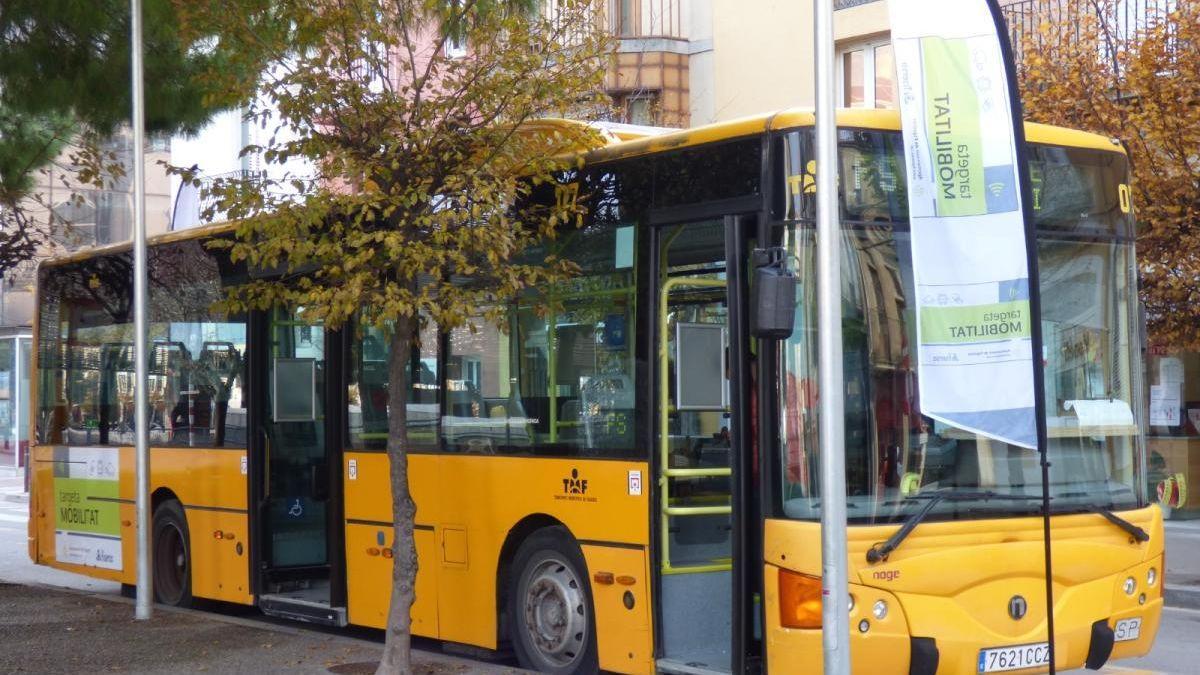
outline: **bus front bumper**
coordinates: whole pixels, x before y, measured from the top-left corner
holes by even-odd
[[[1036,649],[1046,643],[1045,585],[1041,579],[1009,579],[970,590],[968,598],[892,593],[870,586],[851,584],[850,643],[852,673],[923,675],[994,672],[1029,673],[1048,672],[1045,666],[1011,668],[1008,661],[1017,648]],[[1158,632],[1162,606],[1162,556],[1085,584],[1055,587],[1055,659],[1059,669],[1098,668],[1114,660],[1136,657],[1148,653]],[[822,638],[820,629],[792,629],[781,626],[778,595],[778,568],[767,566],[767,651],[771,672],[821,672]],[[1026,603],[1021,620],[1009,617],[1008,602],[1020,594]],[[1002,607],[1007,627],[985,608],[992,606]],[[1146,583],[1150,568],[1155,569],[1156,583]],[[1134,579],[1132,593],[1128,592],[1128,579]],[[989,650],[999,650],[994,658]]]

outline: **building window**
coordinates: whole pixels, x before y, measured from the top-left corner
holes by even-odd
[[[637,92],[615,96],[615,104],[616,112],[623,123],[654,126],[658,123],[657,115],[658,109],[658,92],[652,91],[641,91]]]
[[[621,37],[629,37],[635,35],[635,27],[634,10],[635,4],[634,0],[615,0],[617,19],[617,29],[616,34]]]
[[[444,49],[447,57],[456,59],[465,57],[467,54],[467,45],[465,37],[448,37],[445,43]]]
[[[854,44],[843,49],[839,53],[840,76],[839,81],[839,99],[843,107],[852,108],[896,108],[895,85],[895,65],[892,44],[884,42]]]

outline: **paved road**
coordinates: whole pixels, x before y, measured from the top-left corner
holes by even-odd
[[[5,500],[0,496],[0,581],[43,584],[116,595],[119,591],[119,585],[30,564],[27,556],[26,505]],[[1198,672],[1197,663],[1200,659],[1200,610],[1169,608],[1164,612],[1163,623],[1153,652],[1147,657],[1110,666],[1103,671],[1114,675],[1155,674],[1188,675]],[[1197,571],[1195,561],[1200,558],[1200,525],[1171,528],[1168,534],[1169,557],[1167,583],[1183,582],[1183,576]],[[1096,671],[1077,671],[1081,673],[1092,673]]]

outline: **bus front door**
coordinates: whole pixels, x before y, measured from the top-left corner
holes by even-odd
[[[657,228],[655,412],[657,481],[658,566],[660,607],[658,668],[662,672],[740,672],[745,660],[737,655],[745,649],[739,634],[737,605],[744,601],[737,582],[738,514],[733,498],[733,482],[739,455],[738,413],[749,401],[737,395],[736,377],[747,370],[737,363],[746,348],[739,296],[743,282],[730,276],[744,256],[727,253],[727,247],[746,248],[740,239],[746,219],[728,217]]]
[[[322,326],[308,324],[285,312],[276,312],[268,327],[266,399],[262,419],[264,481],[260,512],[260,609],[268,614],[312,623],[346,625],[345,608],[332,606],[329,546],[331,463],[326,434],[326,334]]]

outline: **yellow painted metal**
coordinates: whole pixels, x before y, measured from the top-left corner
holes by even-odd
[[[610,144],[586,153],[585,158],[588,162],[604,161],[645,155],[742,137],[748,137],[768,132],[812,126],[814,118],[812,110],[796,108],[762,114],[635,140]],[[1027,141],[1034,143],[1065,145],[1123,153],[1122,147],[1107,137],[1097,134],[1027,122],[1025,126]],[[878,109],[839,109],[837,113],[837,123],[841,127],[898,131],[900,127],[899,111]]]
[[[253,604],[249,581],[249,531],[246,476],[240,473],[245,450],[237,448],[151,448],[151,494],[161,489],[169,490],[183,505],[189,531],[193,594],[197,597],[243,604]],[[132,447],[119,447],[119,488],[123,569],[117,571],[58,562],[55,558],[54,446],[38,445],[31,449],[32,490],[30,532],[40,543],[31,548],[35,562],[97,578],[129,584],[136,582],[136,565],[134,511],[134,451]],[[232,535],[215,538],[216,530]]]
[[[871,624],[866,635],[852,630],[851,652],[854,672],[907,673],[908,636],[937,636],[940,674],[975,672],[980,649],[1044,641],[1046,611],[1042,561],[1042,520],[1037,517],[1016,518],[922,523],[886,561],[871,566],[865,561],[866,550],[895,531],[895,525],[849,527],[848,555],[849,577],[856,607],[851,626],[866,618]],[[1114,621],[1136,615],[1144,620],[1140,638],[1116,644],[1112,659],[1139,656],[1148,652],[1156,634],[1162,607],[1161,575],[1153,588],[1145,584],[1149,567],[1162,571],[1164,529],[1160,510],[1154,506],[1118,514],[1150,533],[1150,541],[1140,544],[1096,514],[1055,516],[1052,525],[1056,637],[1060,670],[1082,667],[1090,641],[1092,623],[1102,617]],[[821,631],[782,628],[775,583],[778,568],[820,576],[819,522],[767,520],[764,535],[767,658],[772,672],[788,672],[787,664],[805,662],[820,672]],[[1014,621],[1007,612],[1009,600],[1019,593],[1030,607],[1024,619]],[[866,613],[878,598],[889,602],[888,622],[879,622]],[[1134,594],[1128,596],[1120,586],[1131,575],[1139,585]],[[1139,604],[1140,593],[1146,593],[1145,604]]]
[[[427,531],[432,546],[419,546],[418,607],[414,607],[414,619],[419,613],[424,619],[414,626],[419,635],[495,649],[498,636],[497,584],[508,580],[499,577],[501,551],[509,532],[528,516],[563,524],[578,541],[612,543],[611,548],[644,557],[649,538],[649,490],[635,496],[628,493],[629,472],[647,473],[647,462],[540,458],[466,454],[410,454],[410,485],[417,508],[418,537]],[[380,526],[371,524],[392,522],[388,458],[385,453],[346,451],[344,462],[356,462],[353,480],[348,465],[343,468],[347,528],[348,610],[353,623],[381,628],[391,580],[390,569],[368,555],[369,542],[352,533],[363,523],[367,533],[379,532]],[[621,644],[601,638],[602,662],[613,663],[617,672],[644,672],[640,669],[615,666],[630,661],[627,653],[652,654],[652,635],[636,633],[637,641],[620,653]],[[465,551],[465,563],[445,560],[442,554],[443,532],[456,530],[456,547]],[[635,577],[637,586],[647,589],[650,582],[643,563],[630,559],[619,573]],[[650,622],[650,604],[637,601],[636,611],[620,615],[630,622]],[[563,482],[574,472],[589,483],[584,494],[568,493]]]
[[[662,475],[672,478],[681,477],[723,477],[732,475],[732,470],[727,467],[720,467],[716,468],[669,468],[661,470]]]
[[[381,551],[391,545],[394,539],[391,525],[383,522],[373,524],[354,522],[345,525],[346,577],[348,595],[352,600],[347,608],[348,618],[351,624],[385,629],[390,600],[390,583],[392,576],[393,559],[382,556]],[[416,597],[411,614],[413,634],[433,638],[438,638],[437,583],[439,568],[434,532],[422,529],[414,532],[419,568],[415,590]]]
[[[670,504],[670,479],[679,477],[729,476],[731,472],[730,468],[712,469],[670,469],[670,453],[669,418],[671,409],[668,390],[669,368],[668,334],[669,326],[668,318],[669,298],[671,291],[677,288],[725,288],[725,280],[676,277],[663,281],[660,288],[658,313],[659,409],[660,428],[659,441],[659,476],[657,481],[660,496],[661,560],[661,571],[665,574],[729,570],[732,566],[728,563],[703,565],[673,566],[670,556],[669,516],[719,515],[732,513],[732,506],[714,507],[675,507]],[[682,230],[677,228],[663,248],[664,254],[670,243]]]
[[[731,514],[731,506],[705,506],[689,507],[667,506],[662,509],[664,514],[670,516],[690,516]],[[664,545],[664,549],[668,548]]]
[[[596,628],[600,670],[610,672],[635,673],[654,673],[654,663],[651,614],[649,610],[651,599],[651,586],[647,572],[648,558],[646,551],[585,544],[581,547],[590,578],[598,572],[605,572],[617,577],[629,577],[635,581],[630,586],[617,583],[602,584],[592,583],[592,594]],[[627,607],[624,596],[628,592],[632,599],[632,607]]]
[[[728,571],[731,569],[731,561],[722,561],[703,564],[699,564],[683,566],[677,566],[663,565],[660,570],[661,574],[666,575],[689,574]]]

